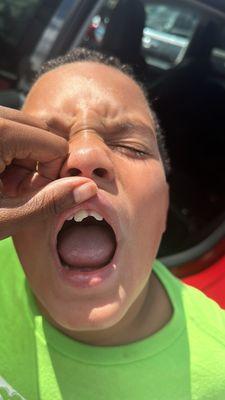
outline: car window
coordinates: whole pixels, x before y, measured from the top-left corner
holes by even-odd
[[[29,22],[31,17],[34,16],[38,6],[41,2],[40,0],[32,0],[28,1],[26,0],[14,1],[2,0],[0,4],[0,36],[2,40],[4,40],[5,44],[16,46],[18,45],[24,33]]]
[[[28,55],[41,34],[44,27],[45,27],[54,11],[59,4],[59,0],[53,2],[48,0],[0,0],[0,54],[1,52],[0,68],[9,72],[16,72],[20,58],[25,55]]]
[[[168,69],[181,61],[198,24],[199,18],[195,11],[184,8],[180,6],[161,3],[151,4],[146,3],[145,8],[146,16],[145,27],[143,31],[142,46],[142,53],[147,63],[151,65],[154,65],[163,69]]]
[[[33,71],[37,72],[40,66],[48,57],[50,51],[59,34],[61,31],[66,19],[74,6],[74,2],[70,0],[61,0],[59,6],[46,27],[43,31],[41,36],[31,55],[30,60],[32,72]]]
[[[107,0],[93,18],[82,40],[81,45],[96,49],[107,48],[105,45],[107,33],[111,29],[110,25],[115,24],[114,36],[111,40],[114,44],[110,50],[114,50],[120,46],[124,42],[126,35],[125,29],[128,32],[127,37],[129,41],[129,31],[131,42],[134,36],[132,31],[137,29],[138,22],[142,31],[139,49],[140,56],[142,56],[147,64],[163,69],[168,69],[179,63],[182,59],[199,22],[199,15],[195,10],[187,8],[183,6],[143,0],[138,0],[129,2],[126,0]],[[144,23],[141,17],[137,15],[132,18],[127,15],[132,13],[132,7],[134,15],[137,10],[141,16],[141,8],[142,8],[144,16]],[[118,37],[121,31],[121,38]]]

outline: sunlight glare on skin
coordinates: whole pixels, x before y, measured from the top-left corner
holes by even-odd
[[[39,117],[44,115],[53,130],[65,138],[69,144],[69,154],[59,172],[59,178],[72,177],[71,171],[80,171],[80,176],[73,176],[74,181],[83,177],[95,180],[98,187],[98,198],[89,200],[90,205],[101,208],[114,217],[118,233],[118,246],[116,250],[114,271],[98,282],[94,282],[95,277],[91,276],[85,289],[74,286],[73,270],[63,270],[63,279],[57,256],[54,227],[58,226],[58,217],[37,221],[14,238],[14,242],[21,259],[31,287],[46,318],[68,335],[78,340],[84,338],[83,333],[88,332],[84,340],[88,343],[99,343],[99,331],[102,330],[103,341],[109,345],[113,335],[113,343],[125,342],[126,338],[130,341],[142,335],[146,337],[154,321],[148,312],[138,325],[136,321],[150,293],[146,284],[150,276],[162,234],[165,230],[168,205],[168,187],[154,134],[154,121],[150,114],[146,100],[140,88],[133,80],[114,68],[95,63],[84,62],[63,66],[45,74],[34,85],[25,103],[24,110],[28,115]],[[159,291],[167,308],[168,299],[165,292]],[[102,168],[107,172],[103,177],[95,172]],[[104,337],[107,329],[107,341]]]

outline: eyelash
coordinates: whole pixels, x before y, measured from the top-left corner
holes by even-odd
[[[136,148],[130,146],[120,145],[111,145],[110,147],[116,150],[117,148],[122,154],[127,155],[128,152],[131,152],[131,157],[135,157],[141,159],[147,158],[150,154],[142,150],[140,150]]]

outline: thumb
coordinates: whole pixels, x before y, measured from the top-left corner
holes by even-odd
[[[0,198],[0,239],[6,238],[8,236],[12,235],[27,224],[32,224],[36,220],[45,219],[52,215],[57,215],[70,208],[94,196],[97,192],[97,186],[93,181],[87,178],[75,177],[77,178],[72,177],[68,178],[63,178],[50,183],[40,190],[19,198]]]

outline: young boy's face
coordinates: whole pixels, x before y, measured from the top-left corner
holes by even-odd
[[[21,231],[14,238],[17,250],[30,285],[44,314],[63,331],[71,333],[82,331],[97,331],[119,325],[132,310],[140,310],[148,293],[148,283],[151,270],[165,226],[168,203],[168,190],[155,136],[154,122],[142,92],[136,83],[116,69],[98,63],[84,62],[65,65],[42,76],[31,90],[24,107],[24,112],[43,119],[48,123],[50,130],[66,138],[69,143],[69,155],[59,172],[59,178],[74,176],[75,180],[82,176],[93,179],[98,187],[97,195],[62,215],[40,221]],[[78,210],[94,211],[103,216],[114,230],[115,239],[108,227],[70,221],[63,224],[68,216],[75,215]],[[59,235],[57,232],[64,225]],[[65,268],[62,264],[70,266]]]

